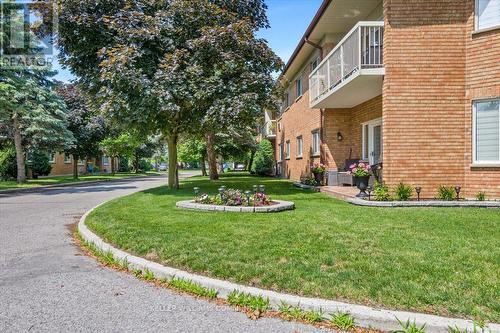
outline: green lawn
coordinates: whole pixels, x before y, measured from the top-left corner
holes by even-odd
[[[110,202],[93,212],[87,221],[90,228],[120,248],[164,264],[240,283],[303,295],[430,313],[500,322],[500,210],[459,208],[371,208],[354,206],[321,194],[294,189],[290,182],[267,178],[261,179],[232,173],[214,184],[200,177],[183,180],[181,191],[172,192],[165,188],[159,188],[136,194]],[[297,210],[272,214],[256,214],[184,211],[175,208],[175,201],[192,198],[192,188],[196,186],[213,194],[222,183],[229,188],[251,189],[252,184],[264,184],[272,198],[295,201]]]
[[[103,174],[84,176],[79,176],[78,180],[73,179],[73,176],[66,176],[44,177],[36,180],[32,179],[28,180],[28,182],[24,184],[17,184],[16,181],[0,181],[0,191],[2,190],[20,188],[34,187],[50,185],[56,185],[76,182],[89,181],[103,180],[120,179],[130,177],[139,176],[143,176],[146,174],[126,173],[116,173],[114,176],[110,174]],[[154,175],[157,173],[147,173],[147,175]]]

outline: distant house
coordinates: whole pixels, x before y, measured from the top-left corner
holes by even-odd
[[[73,174],[73,159],[71,155],[56,152],[56,153],[49,153],[49,159],[52,166],[51,176],[68,175]],[[83,174],[88,172],[93,169],[94,172],[107,173],[111,173],[111,158],[104,156],[100,156],[96,158],[90,158],[86,160],[82,160],[78,161],[78,168],[79,174]],[[116,161],[115,170],[118,171],[118,161]]]
[[[345,170],[347,160],[359,159],[382,167],[382,178],[390,187],[402,182],[421,187],[423,195],[432,196],[439,185],[461,186],[466,196],[473,196],[479,191],[485,191],[488,196],[500,198],[500,0],[395,0],[325,0],[300,41],[279,79],[288,89],[281,109],[275,117],[267,112],[263,134],[275,142],[278,174],[296,180],[309,171],[313,163],[322,162],[332,171]]]

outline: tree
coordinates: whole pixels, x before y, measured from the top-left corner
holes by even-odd
[[[155,148],[154,142],[151,142],[153,141],[148,139],[145,142],[139,143],[137,143],[137,140],[132,154],[133,158],[133,164],[135,172],[138,173],[141,171],[149,171],[147,170],[143,170],[140,163],[142,159],[146,158],[150,158],[153,156]]]
[[[45,176],[49,175],[52,169],[52,166],[49,160],[48,153],[39,151],[34,151],[33,153],[29,154],[30,156],[29,162],[27,164],[31,170],[33,178],[36,179],[40,176]]]
[[[272,174],[273,170],[274,160],[274,153],[272,145],[269,140],[264,139],[260,142],[259,147],[255,155],[252,167],[252,171],[259,175],[268,175]]]
[[[224,107],[224,116],[241,116],[232,111],[240,109],[251,110],[242,121],[257,113],[254,102],[262,99],[260,86],[267,87],[268,78],[263,73],[277,69],[277,59],[263,41],[253,38],[253,32],[260,27],[267,26],[264,3],[260,0],[239,1],[225,0],[118,1],[83,2],[78,0],[66,0],[61,2],[59,17],[59,42],[62,60],[97,96],[110,116],[130,128],[138,128],[150,135],[162,134],[168,142],[169,166],[169,187],[178,188],[177,165],[177,145],[180,135],[194,132],[194,128],[199,129],[205,113],[212,114],[218,106],[214,101],[220,93],[227,98],[218,105]],[[226,66],[224,50],[230,46],[240,57],[229,56]],[[233,89],[240,83],[249,85],[249,90],[240,96],[241,89]],[[227,87],[239,102],[227,102],[231,98],[223,93]],[[212,45],[214,34],[224,39]],[[217,121],[214,117],[206,117],[212,125]],[[212,56],[222,56],[220,60],[210,60]],[[236,80],[236,76],[243,76],[245,81]],[[210,90],[205,92],[204,81]],[[254,61],[253,54],[262,61]],[[249,74],[248,68],[256,69]],[[210,130],[218,130],[210,125]],[[264,71],[257,68],[263,65]]]
[[[67,129],[65,109],[64,103],[53,90],[53,84],[50,79],[54,74],[48,67],[18,66],[9,69],[2,60],[0,64],[0,122],[3,126],[3,131],[14,143],[16,153],[17,175],[18,184],[26,181],[26,172],[25,165],[27,149],[41,149],[48,148],[62,149],[71,145],[75,139]],[[18,57],[18,61],[32,62],[43,57],[37,48],[37,39],[28,31],[19,31],[12,29],[12,24],[19,24],[24,25],[22,16],[10,0],[2,4],[3,14],[0,19],[3,33],[0,33],[1,45],[10,45],[10,38],[26,38],[22,35],[28,32],[32,44],[27,49],[26,54]],[[3,57],[8,56],[11,50],[3,48]]]
[[[11,146],[7,146],[0,150],[0,179],[7,180],[13,178],[17,178],[16,150]]]
[[[179,146],[179,161],[187,163],[199,163],[202,170],[202,175],[206,177],[207,173],[205,166],[206,156],[206,144],[201,140],[190,137],[182,141],[182,142]]]
[[[103,140],[100,144],[101,149],[105,152],[105,154],[111,158],[111,170],[113,175],[115,174],[116,170],[115,171],[116,158],[121,156],[124,157],[132,157],[133,153],[136,146],[132,139],[131,135],[127,134],[122,134],[116,137],[108,138]]]
[[[57,92],[64,100],[68,109],[67,117],[68,123],[68,130],[71,131],[75,139],[75,144],[67,148],[65,152],[73,156],[73,178],[78,180],[78,161],[83,158],[94,157],[99,155],[100,142],[106,137],[106,126],[103,117],[91,108],[88,98],[84,92],[76,86],[71,84],[63,84],[58,86]]]

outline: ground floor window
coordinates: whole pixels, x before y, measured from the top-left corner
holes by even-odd
[[[53,152],[49,152],[49,161],[50,163],[54,163],[56,162],[55,158],[56,160],[56,154]]]
[[[315,155],[319,155],[320,153],[320,134],[319,130],[316,130],[312,132],[312,154]]]
[[[303,140],[302,136],[298,136],[300,137],[297,137],[297,156],[298,158],[302,157],[303,153]]]
[[[284,154],[283,149],[283,144],[279,144],[279,161],[282,161],[283,159]]]
[[[67,164],[71,163],[71,155],[67,154],[64,154],[64,163]]]
[[[286,141],[286,159],[290,159],[291,151],[290,153],[291,148],[290,141]]]
[[[473,157],[474,163],[490,163],[500,164],[500,98],[487,100],[475,101],[473,107]]]
[[[102,158],[102,161],[104,166],[108,166],[109,164],[109,157],[105,156]]]

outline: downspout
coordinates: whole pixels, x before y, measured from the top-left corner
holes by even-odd
[[[321,108],[320,111],[320,136],[321,144],[323,144],[324,140],[324,113],[325,109]],[[320,61],[324,60],[323,59],[323,48],[319,45],[309,40],[308,37],[304,37],[304,42],[310,45],[319,50],[320,54]],[[320,163],[324,165],[324,156],[322,153],[322,149],[320,149]]]

